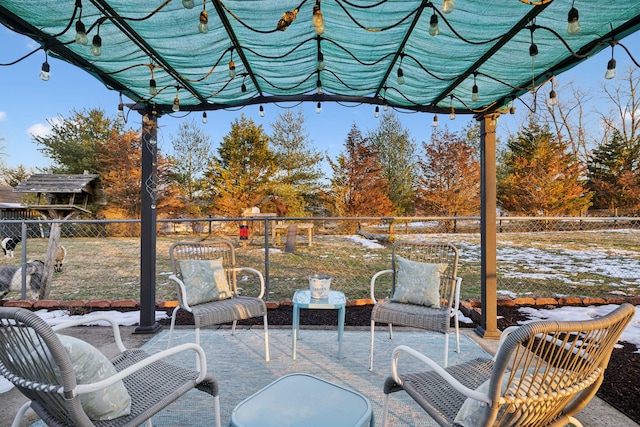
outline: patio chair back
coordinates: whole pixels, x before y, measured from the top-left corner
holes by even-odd
[[[441,275],[440,294],[442,298],[442,302],[441,306],[450,308],[454,302],[455,280],[457,274],[458,262],[458,251],[456,247],[450,243],[446,242],[429,242],[407,241],[400,241],[393,246],[391,264],[392,272],[392,281],[391,296],[395,291],[398,268],[398,262],[397,257],[400,256],[411,261],[427,263],[447,264],[447,268]]]
[[[635,313],[635,308],[629,304],[623,304],[620,308],[602,317],[585,321],[537,321],[518,327],[508,334],[496,355],[487,395],[496,404],[487,408],[486,425],[551,425],[560,416],[572,416],[582,409],[593,397],[600,386],[613,349],[623,331]]]
[[[22,394],[32,401],[31,406],[40,417],[51,425],[94,425],[82,409],[79,395],[75,394],[76,378],[70,357],[55,333],[40,317],[25,309],[0,307],[0,314],[0,374],[15,385]]]

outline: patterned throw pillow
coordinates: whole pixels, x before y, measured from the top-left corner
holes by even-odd
[[[181,260],[179,263],[183,282],[185,285],[187,296],[187,303],[192,305],[231,298],[232,294],[222,262],[222,257],[214,260]]]
[[[70,357],[76,377],[77,384],[88,384],[100,381],[117,374],[116,370],[108,358],[97,349],[85,341],[69,336],[57,334],[59,339]],[[131,398],[121,380],[103,389],[80,396],[81,405],[89,418],[98,421],[111,420],[118,417],[130,414],[131,406]],[[60,376],[57,381],[62,381]]]
[[[412,261],[397,255],[398,268],[395,291],[392,300],[398,302],[429,306],[430,307],[440,307],[440,295],[439,290],[441,279],[441,275],[447,268],[447,263],[437,264],[427,263]]]

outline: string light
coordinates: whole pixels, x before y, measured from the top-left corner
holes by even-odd
[[[318,78],[316,84],[316,90],[317,94],[322,95],[323,93],[323,91],[321,81],[319,77]]]
[[[158,93],[155,79],[153,77],[150,79],[149,86],[149,92],[151,96],[156,96]]]
[[[553,106],[557,105],[557,98],[556,93],[554,89],[554,81],[552,77],[551,80],[551,90],[549,96],[549,105]]]
[[[101,56],[101,52],[102,40],[99,34],[96,34],[93,38],[92,42],[92,46],[90,50],[93,55],[96,56]]]
[[[612,50],[611,57],[611,58],[608,62],[607,66],[607,70],[605,74],[605,78],[607,79],[611,79],[615,78],[616,74],[616,61],[614,58],[614,48],[615,44],[613,42],[611,45]]]
[[[453,95],[451,95],[450,98],[450,111],[449,116],[450,120],[454,120],[456,117],[455,108],[454,110],[453,103]]]
[[[200,33],[204,34],[208,33],[209,29],[208,28],[208,14],[204,8],[203,9],[200,13],[199,20],[199,24],[198,29]]]
[[[574,6],[574,2],[572,2],[572,6],[568,13],[568,17],[567,22],[568,20],[567,33],[573,35],[578,34],[581,28],[579,21],[579,14],[578,10]]]
[[[317,60],[317,70],[320,71],[324,70],[325,69],[325,65],[323,53],[320,51],[318,51]]]
[[[436,13],[435,14],[435,10],[430,19],[429,33],[430,35],[435,37],[439,34],[438,17]]]
[[[405,82],[405,80],[402,68],[398,68],[397,73],[397,81],[398,85],[403,85]]]
[[[202,117],[202,123],[205,124],[206,124],[208,120],[207,121],[207,116],[206,112],[203,112]]]
[[[436,115],[434,115],[432,125],[433,129],[434,128],[438,127],[438,116]]]
[[[531,57],[534,57],[538,55],[538,48],[533,39],[534,28],[532,26],[531,31],[531,44],[529,48],[529,53]]]
[[[471,99],[474,103],[475,102],[479,101],[479,92],[478,87],[476,81],[477,73],[474,73],[474,83],[472,89],[472,94]]]
[[[178,93],[179,91],[179,87],[177,87],[176,90],[176,95],[173,102],[172,111],[175,112],[179,112],[180,110]]]
[[[195,0],[182,0],[183,7],[184,7],[187,9],[191,9],[195,6],[194,1]]]
[[[289,26],[296,18],[297,17],[298,9],[294,9],[293,11],[288,11],[284,12],[281,18],[277,24],[276,30],[285,31]]]
[[[82,21],[79,18],[76,24],[76,31],[75,40],[78,44],[83,45],[87,45],[88,43],[88,39],[85,26]]]
[[[232,59],[229,63],[229,77],[232,79],[236,77],[236,68],[235,64],[233,60]]]
[[[444,0],[443,3],[442,8],[442,12],[446,14],[451,13],[454,9],[454,4],[453,0]]]
[[[316,35],[322,35],[325,30],[324,26],[322,13],[320,7],[320,0],[316,0],[313,10],[313,16],[312,21],[315,28]]]
[[[41,80],[45,81],[49,81],[50,77],[50,66],[48,62],[48,56],[46,50],[45,51],[45,60],[42,64],[41,69],[39,76]]]
[[[316,106],[316,113],[319,114],[322,112],[322,107],[320,102],[318,102]]]
[[[261,104],[259,108],[259,113],[260,117],[264,117],[265,116],[265,112],[263,107]]]
[[[376,106],[374,112],[374,116],[375,118],[379,118],[380,113],[379,110],[379,106]]]

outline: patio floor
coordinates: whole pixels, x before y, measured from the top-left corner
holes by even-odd
[[[389,373],[392,350],[399,344],[406,344],[441,362],[442,357],[443,335],[418,331],[394,330],[394,339],[389,341],[387,331],[380,329],[376,336],[376,356],[374,373],[368,371],[369,331],[363,328],[345,330],[343,341],[343,358],[337,359],[338,346],[336,330],[302,328],[299,337],[297,359],[292,359],[292,329],[285,327],[270,327],[271,362],[264,362],[264,336],[261,327],[238,329],[234,337],[229,328],[201,330],[201,343],[206,352],[209,371],[219,380],[222,424],[226,425],[229,421],[234,407],[249,396],[283,375],[299,372],[314,375],[365,395],[371,403],[376,421],[381,421],[383,399],[382,384]],[[154,426],[211,426],[213,418],[213,401],[204,393],[193,391],[152,419]],[[390,402],[390,426],[429,426],[436,425],[404,392],[392,394]],[[578,417],[585,427],[596,426],[635,426],[636,424],[599,399],[594,399]],[[494,352],[497,341],[482,340],[471,329],[461,329],[461,354],[450,352],[449,364]],[[131,334],[134,328],[122,327],[123,338],[127,347],[141,346],[152,353],[166,348],[168,328],[153,336]],[[79,327],[69,331],[69,335],[77,336],[91,342],[107,354],[111,348],[109,344],[109,328],[95,327]],[[0,408],[0,425],[8,425],[19,407],[25,399],[14,389],[1,397],[8,405]],[[176,344],[195,341],[193,329],[179,326],[173,339]],[[186,360],[173,360],[183,365]],[[451,337],[450,346],[455,344]]]

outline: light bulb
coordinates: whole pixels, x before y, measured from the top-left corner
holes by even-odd
[[[398,85],[402,85],[405,83],[405,79],[403,74],[403,70],[400,68],[398,68],[397,75],[397,81]]]
[[[474,84],[472,88],[472,94],[471,99],[474,103],[475,102],[479,101],[479,92],[477,84]]]
[[[208,13],[204,10],[202,11],[201,11],[199,20],[200,22],[198,28],[199,32],[203,34],[209,33],[208,32]]]
[[[205,124],[207,123],[207,116],[206,112],[203,112],[202,119],[202,123]]]
[[[449,116],[450,120],[453,120],[457,117],[456,116],[455,110],[453,106],[450,107],[450,112]]]
[[[616,63],[615,59],[611,58],[608,62],[607,66],[607,70],[605,74],[605,78],[607,79],[611,79],[615,78],[616,74]]]
[[[247,91],[247,88],[244,82],[243,82],[241,86],[241,92],[244,93]]]
[[[432,126],[433,127],[435,128],[438,127],[438,116],[436,115],[435,114],[433,119]]]
[[[80,19],[76,23],[76,31],[75,40],[78,44],[83,45],[87,45],[88,43],[88,38],[86,32],[85,26]]]
[[[232,79],[236,77],[236,69],[234,61],[230,61],[229,64],[229,77]]]
[[[316,106],[316,113],[319,114],[322,112],[322,107],[320,102],[318,102]]]
[[[259,108],[259,113],[260,117],[264,117],[265,116],[265,112],[263,107],[262,104]]]
[[[538,48],[536,44],[535,43],[531,43],[529,50],[529,53],[531,57],[537,56],[538,54]]]
[[[97,33],[93,38],[92,42],[92,46],[90,50],[93,55],[96,56],[101,56],[101,50],[102,42],[101,38]]]
[[[46,60],[42,65],[40,74],[39,75],[40,79],[44,81],[48,81],[50,78],[50,66]]]
[[[149,92],[151,96],[156,96],[158,93],[155,79],[151,78],[149,84]]]
[[[316,90],[317,94],[322,95],[323,93],[322,85],[320,79],[318,78],[316,85]]]
[[[173,112],[178,112],[180,111],[179,102],[179,98],[176,96],[174,99],[172,109]]]
[[[376,106],[374,112],[374,116],[375,118],[379,118],[380,113],[379,112],[379,106]]]
[[[553,106],[557,105],[557,99],[555,90],[552,89],[550,92],[549,99],[549,104]]]
[[[320,7],[320,2],[316,0],[316,4],[314,5],[313,12],[313,16],[312,21],[317,35],[321,35],[323,34],[325,30],[324,26],[322,13]]]
[[[117,114],[119,118],[124,119],[124,108],[122,103],[121,102],[118,106],[118,112]]]
[[[453,0],[444,0],[443,3],[442,8],[442,12],[447,14],[452,12],[454,9],[454,4]]]
[[[191,9],[195,6],[194,1],[195,0],[184,0],[182,1],[183,7],[185,7],[187,9]]]
[[[322,52],[318,52],[318,57],[317,70],[320,71],[324,70],[325,66],[324,59]]]
[[[568,13],[568,20],[567,33],[571,35],[578,34],[581,29],[579,21],[579,15],[578,10],[573,6]]]
[[[438,17],[435,12],[434,12],[430,19],[429,35],[433,36],[437,36],[439,33],[438,21]]]

